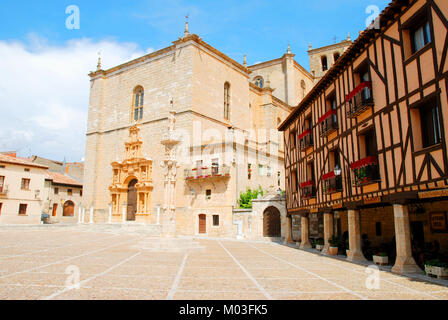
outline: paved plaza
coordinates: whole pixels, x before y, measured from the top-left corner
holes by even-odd
[[[448,299],[448,287],[395,275],[385,271],[379,271],[379,283],[369,281],[371,273],[366,272],[366,267],[273,243],[191,238],[171,239],[154,238],[142,233],[123,232],[118,229],[96,226],[71,226],[43,227],[12,227],[0,229],[0,299],[152,299],[220,300],[311,299],[385,299],[389,300],[410,299]]]

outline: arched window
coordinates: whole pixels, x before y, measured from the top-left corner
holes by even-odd
[[[142,87],[139,86],[134,89],[134,108],[133,106],[134,121],[142,120],[143,116],[144,94],[144,91]]]
[[[255,80],[255,85],[260,88],[262,89],[264,85],[264,82],[262,77],[257,77]]]
[[[335,62],[339,59],[340,55],[340,54],[341,53],[338,52],[334,53],[334,60]]]
[[[227,81],[224,86],[224,117],[226,120],[230,120],[230,85]]]
[[[323,71],[327,71],[328,69],[328,61],[326,56],[322,56],[321,60],[322,64],[322,69]]]
[[[306,92],[306,84],[304,80],[301,80],[301,86],[302,96],[302,100],[305,96]]]

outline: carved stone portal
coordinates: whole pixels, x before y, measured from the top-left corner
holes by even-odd
[[[114,216],[123,215],[123,206],[127,207],[127,214],[124,220],[131,221],[135,220],[139,216],[149,215],[151,208],[151,196],[153,188],[152,177],[152,173],[153,161],[143,157],[142,152],[142,142],[139,138],[139,130],[138,126],[134,126],[129,129],[130,142],[125,143],[126,155],[125,159],[122,163],[112,162],[113,176],[113,180],[109,189],[111,193],[112,202],[112,212]],[[130,184],[133,193],[136,188],[137,196],[129,197]],[[130,198],[132,203],[127,203]]]

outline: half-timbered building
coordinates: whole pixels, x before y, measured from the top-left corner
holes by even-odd
[[[301,216],[301,248],[310,247],[309,220],[311,215],[323,216],[324,251],[328,252],[333,235],[348,241],[347,259],[352,261],[361,260],[383,251],[395,260],[393,271],[399,273],[420,273],[425,245],[432,243],[433,251],[448,251],[446,212],[448,207],[448,169],[447,148],[448,122],[448,57],[448,0],[393,0],[370,27],[364,31],[281,125],[280,130],[284,132],[287,199],[288,216]]]

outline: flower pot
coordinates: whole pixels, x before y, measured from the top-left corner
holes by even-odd
[[[389,261],[388,263],[388,256],[379,256],[373,255],[373,262],[378,265],[388,265]]]
[[[329,249],[328,253],[331,255],[338,255],[338,252],[339,248],[337,247],[329,247]]]
[[[316,249],[319,251],[322,251],[324,247],[324,245],[316,245]]]

